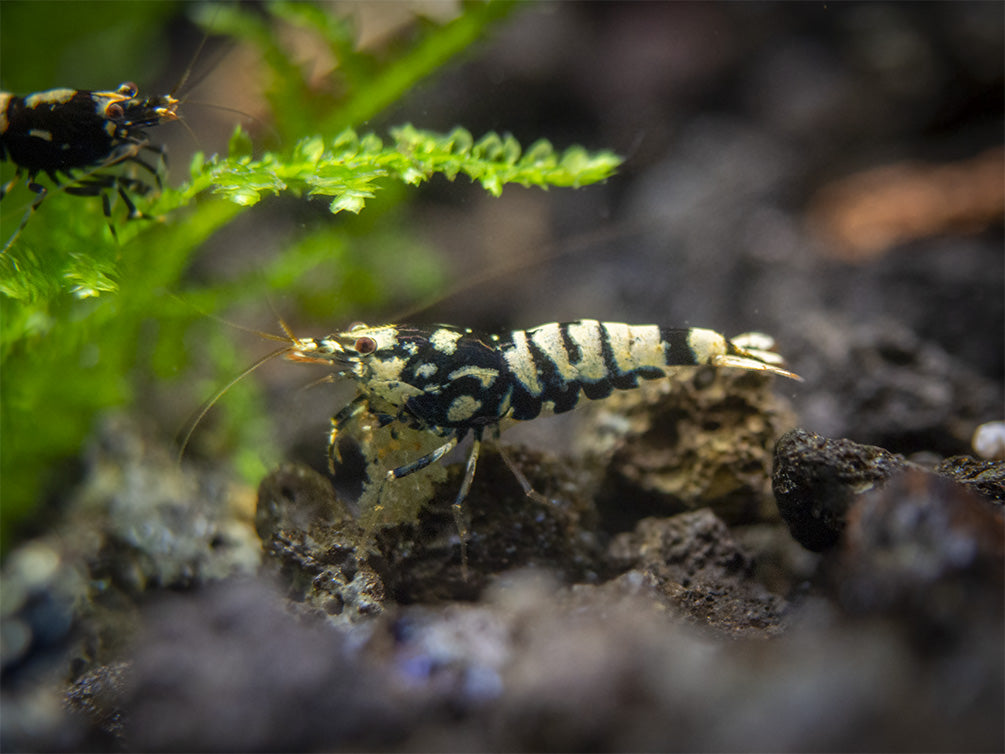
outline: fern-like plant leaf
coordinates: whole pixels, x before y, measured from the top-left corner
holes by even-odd
[[[451,181],[460,173],[467,176],[495,196],[501,195],[504,185],[578,187],[602,181],[613,174],[621,159],[609,151],[591,153],[577,146],[558,153],[547,140],[539,140],[525,151],[513,136],[489,133],[476,141],[466,129],[458,128],[444,135],[407,126],[390,130],[392,139],[388,144],[373,134],[359,135],[349,128],[328,142],[318,136],[301,139],[287,159],[271,152],[256,160],[246,155],[234,155],[202,166],[203,170],[181,194],[187,197],[208,188],[231,201],[247,207],[256,203],[265,195],[290,191],[296,194],[329,198],[331,211],[359,212],[385,181],[399,181],[415,186],[440,173]]]

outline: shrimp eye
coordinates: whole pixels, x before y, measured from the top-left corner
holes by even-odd
[[[124,115],[124,111],[121,105],[117,103],[111,103],[106,109],[105,114],[108,119],[121,119]]]
[[[372,353],[377,349],[377,343],[373,338],[367,337],[361,337],[354,343],[354,348],[359,354],[366,355]]]

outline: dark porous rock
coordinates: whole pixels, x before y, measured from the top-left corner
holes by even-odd
[[[270,561],[276,565],[293,601],[334,621],[353,620],[379,612],[388,599],[397,603],[436,602],[451,599],[474,599],[493,573],[535,565],[559,571],[570,580],[594,579],[600,548],[592,532],[597,519],[588,492],[591,479],[576,467],[547,454],[513,449],[512,460],[547,502],[527,496],[497,451],[488,446],[482,453],[476,475],[464,505],[467,534],[463,550],[452,503],[462,482],[463,464],[449,465],[445,482],[436,487],[436,496],[418,511],[415,520],[365,531],[336,496],[329,479],[303,466],[282,466],[265,479],[260,487],[257,527]]]
[[[495,573],[533,566],[557,572],[567,581],[588,581],[597,579],[596,567],[602,551],[595,534],[597,517],[591,496],[593,477],[573,463],[549,453],[511,446],[506,451],[535,491],[546,499],[534,499],[526,494],[499,453],[491,445],[483,449],[474,481],[463,506],[468,531],[466,545],[467,573],[460,562],[460,538],[451,505],[462,482],[463,464],[453,464],[435,499],[415,523],[382,531],[376,540],[389,565],[388,588],[399,602],[436,601],[450,596],[473,599]]]
[[[776,444],[772,484],[779,511],[795,539],[808,549],[819,552],[835,545],[844,529],[847,512],[856,495],[884,482],[892,475],[914,466],[902,457],[875,446],[864,445],[843,439],[830,439],[799,429],[794,429],[782,436]]]
[[[932,636],[965,635],[979,625],[1000,626],[1003,616],[1003,579],[1005,563],[1005,530],[1002,507],[942,476],[914,469],[898,476],[885,486],[858,497],[851,508],[837,562],[831,564],[830,577],[842,606],[857,613],[885,612],[899,615],[916,632],[928,631]]]
[[[351,622],[381,612],[385,599],[384,583],[365,557],[358,557],[359,550],[365,546],[364,535],[345,506],[336,496],[328,479],[306,466],[286,464],[271,473],[260,483],[256,525],[269,564],[277,570],[292,602],[299,610],[323,616],[334,622]]]
[[[609,555],[616,565],[632,569],[620,579],[641,580],[654,586],[660,601],[682,612],[695,624],[732,635],[754,636],[775,634],[781,631],[781,621],[786,605],[782,598],[771,593],[752,577],[754,570],[753,560],[736,543],[723,521],[707,508],[665,519],[643,519],[633,532],[620,534],[610,544]]]
[[[938,474],[948,477],[970,488],[1000,505],[1005,504],[1005,462],[994,460],[984,460],[976,459],[970,456],[958,455],[946,459],[937,465],[934,470]]]
[[[118,591],[137,594],[163,588],[192,588],[212,581],[254,571],[259,566],[259,552],[251,521],[251,490],[235,485],[224,473],[183,467],[172,450],[141,420],[114,415],[104,419],[87,453],[88,474],[73,503],[77,522],[69,522],[70,527],[82,521],[101,541],[92,543],[98,550],[87,557],[91,577]]]
[[[121,712],[121,704],[126,694],[130,663],[123,661],[116,661],[105,665],[100,665],[86,672],[70,685],[65,696],[67,708],[88,720],[89,746],[83,747],[88,750],[102,750],[121,747],[124,723]]]

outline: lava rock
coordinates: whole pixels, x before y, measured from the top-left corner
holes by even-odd
[[[404,604],[475,598],[493,573],[534,565],[560,571],[570,580],[595,580],[601,549],[595,536],[596,516],[589,494],[593,477],[569,463],[544,453],[512,448],[512,459],[536,491],[548,497],[547,503],[527,496],[499,454],[492,447],[484,448],[475,478],[464,505],[466,528],[465,555],[451,503],[462,482],[463,466],[448,465],[445,483],[437,486],[434,498],[418,509],[415,520],[365,529],[336,496],[329,479],[303,466],[282,466],[260,485],[257,525],[268,557],[276,565],[294,603],[339,622],[378,613],[388,600]]]
[[[797,428],[785,434],[776,445],[773,487],[778,507],[794,538],[809,550],[819,552],[835,546],[844,530],[848,513],[857,496],[906,471],[926,471],[925,467],[878,447],[860,444],[846,439],[829,439]],[[1000,505],[1005,501],[1005,462],[977,460],[966,456],[954,456],[943,461],[928,471],[955,482]]]
[[[969,456],[960,455],[948,458],[941,462],[935,467],[934,471],[972,489],[987,498],[1000,504],[1005,504],[1005,462],[994,460],[979,460]]]
[[[355,522],[347,508],[336,496],[328,479],[306,466],[285,463],[269,475],[260,483],[256,525],[269,566],[286,586],[291,603],[298,611],[316,614],[334,622],[351,622],[382,612],[386,595],[382,579],[366,558],[357,556],[358,550],[366,545],[364,533]]]
[[[732,537],[724,522],[708,508],[664,519],[644,519],[633,532],[618,535],[609,546],[609,555],[615,563],[633,569],[620,577],[645,581],[654,587],[658,601],[687,615],[694,624],[736,636],[780,634],[786,603],[782,598],[771,593],[753,578],[754,566],[752,558],[743,551]]]
[[[887,480],[892,475],[913,466],[906,459],[876,446],[863,445],[844,439],[828,439],[801,429],[795,429],[780,437],[775,449],[772,484],[779,511],[788,525],[793,537],[807,549],[818,552],[835,546],[844,528],[848,509],[857,495]]]
[[[70,685],[65,696],[67,707],[88,721],[87,732],[87,745],[80,748],[93,751],[117,749],[123,746],[123,722],[121,704],[127,693],[130,662],[118,661],[92,668]]]
[[[461,484],[464,471],[462,464],[449,465],[447,479],[439,488],[436,498],[423,510],[415,522],[379,531],[375,542],[387,561],[389,591],[399,603],[436,602],[446,599],[474,599],[495,573],[534,566],[560,573],[568,581],[595,580],[602,550],[596,535],[597,516],[591,495],[595,478],[575,463],[546,452],[508,446],[510,458],[544,500],[528,497],[496,449],[491,446],[483,447],[476,474],[463,507],[467,530],[465,570],[461,561],[460,537],[451,504]]]

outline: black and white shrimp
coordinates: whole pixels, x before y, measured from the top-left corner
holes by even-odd
[[[574,409],[582,396],[601,400],[616,390],[637,388],[640,380],[664,378],[672,367],[704,365],[752,370],[801,380],[785,367],[769,335],[749,333],[729,339],[712,330],[697,328],[673,329],[652,325],[632,325],[585,319],[566,323],[551,323],[502,335],[484,335],[446,324],[429,329],[400,325],[369,326],[361,323],[322,338],[294,338],[284,357],[296,361],[334,366],[334,377],[353,377],[360,391],[356,398],[333,417],[329,440],[329,456],[332,472],[339,461],[339,436],[363,424],[368,428],[396,423],[438,439],[430,452],[384,472],[384,483],[391,483],[437,462],[469,434],[474,437],[462,483],[452,506],[463,543],[466,532],[461,508],[473,481],[483,437],[488,429],[496,438],[504,422],[530,420],[547,413],[561,413]],[[501,453],[528,495],[536,495],[520,471]]]
[[[107,190],[115,189],[127,207],[131,218],[141,217],[126,190],[142,194],[150,190],[150,185],[139,179],[103,172],[108,168],[128,162],[139,165],[151,174],[159,187],[161,183],[159,169],[142,158],[143,151],[154,152],[162,161],[163,150],[149,142],[143,129],[178,119],[179,100],[169,94],[141,97],[135,84],[126,81],[113,91],[95,91],[58,88],[21,96],[0,91],[0,160],[11,160],[16,168],[14,177],[0,189],[0,200],[6,195],[23,174],[27,175],[29,187],[36,195],[18,228],[5,244],[1,253],[9,248],[46,197],[49,189],[37,180],[39,173],[45,173],[54,185],[73,195],[102,197],[104,213],[114,236]],[[61,181],[61,175],[70,180],[65,186]]]

